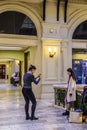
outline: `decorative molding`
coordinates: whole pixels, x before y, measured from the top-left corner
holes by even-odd
[[[17,2],[23,2],[35,4],[42,3],[44,1],[42,0],[15,0]],[[14,2],[14,0],[12,0],[10,1]],[[2,0],[0,0],[1,2]],[[6,0],[3,0],[4,1]]]
[[[37,36],[29,36],[21,35],[17,35],[13,34],[15,35],[9,34],[0,34],[0,38],[7,38],[11,39],[9,38],[16,39],[14,38],[19,39],[23,39],[34,40],[38,40]]]
[[[78,10],[80,11],[76,11],[78,12],[76,16],[76,13],[75,16],[69,21],[68,26],[69,30],[68,31],[68,39],[71,40],[72,40],[72,36],[75,30],[78,26],[80,24],[86,20],[87,20],[87,10]]]
[[[87,0],[69,0],[70,3],[74,3],[81,4],[87,4]]]
[[[60,35],[58,29],[59,31],[59,26],[55,24],[44,24],[43,27],[43,38],[56,38],[60,39]]]
[[[43,35],[42,39],[46,39],[45,38],[49,39],[49,38],[53,39],[57,39],[58,41],[58,39],[63,40],[67,40],[68,36],[68,26],[64,24],[65,25],[59,24],[53,24],[43,23]]]
[[[76,4],[74,5],[81,4],[87,4],[87,0],[69,0],[69,4]],[[61,3],[64,3],[64,0],[61,0]]]

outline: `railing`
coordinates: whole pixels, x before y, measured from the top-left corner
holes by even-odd
[[[55,88],[57,87],[54,87],[54,91],[55,95],[54,93],[55,97],[55,105],[65,107],[65,102],[66,90],[58,88],[59,87]],[[77,90],[76,98],[76,102],[72,103],[71,108],[78,109],[82,109],[84,113],[87,111],[87,104],[83,104],[85,105],[81,104],[81,102],[82,94],[78,91]]]

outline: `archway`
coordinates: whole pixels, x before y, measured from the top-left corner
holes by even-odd
[[[4,3],[3,1],[0,7],[0,14],[4,13],[5,12],[12,12],[12,11],[21,13],[27,16],[34,24],[36,28],[37,34],[37,35],[29,37],[29,35],[25,36],[25,35],[20,36],[16,35],[2,34],[0,36],[0,43],[1,47],[0,52],[2,51],[2,55],[1,53],[3,59],[9,57],[7,58],[11,58],[10,56],[8,57],[6,53],[6,51],[10,50],[9,51],[9,54],[15,59],[20,58],[22,58],[22,68],[23,66],[22,71],[22,77],[24,73],[24,53],[30,52],[30,58],[28,57],[29,62],[27,63],[34,64],[37,66],[39,72],[41,72],[41,56],[42,50],[41,46],[40,42],[41,44],[42,28],[42,23],[41,25],[42,19],[38,12],[32,8],[33,7],[28,5],[25,3],[19,2],[15,1],[17,2],[10,1],[10,5],[8,2],[4,1]],[[34,90],[35,92],[37,97],[40,97],[41,91],[41,83],[40,86],[38,89],[35,87],[34,86]],[[19,52],[23,54],[18,54],[16,53],[13,54],[13,50],[15,52]],[[39,59],[39,63],[38,61],[37,59]],[[2,44],[1,42],[2,40]],[[15,47],[15,51],[14,49]],[[17,51],[16,49],[17,47]],[[16,58],[15,57],[16,55]]]
[[[76,39],[80,40],[78,39],[87,40],[87,21],[82,22],[79,26],[78,24],[78,26],[75,30],[73,34],[73,35],[72,39]]]
[[[73,34],[72,39],[75,41],[71,43],[73,44],[74,42],[74,45],[72,49],[72,60],[73,58],[72,62],[72,66],[76,74],[78,80],[77,81],[78,84],[87,84],[87,51],[86,46],[84,47],[85,44],[84,44],[87,40],[87,21],[83,21],[85,22],[80,23],[75,30]],[[78,44],[78,48],[75,48],[75,44]]]
[[[85,11],[81,11],[83,10],[79,11],[79,13],[77,10],[78,13],[75,12],[75,16],[73,13],[73,17],[69,20],[71,21],[68,21],[68,28],[69,26],[68,34],[68,38],[71,42],[72,41],[72,37],[74,32],[79,25],[85,21],[87,21],[87,12]]]
[[[13,2],[9,4],[6,2],[3,4],[2,5],[0,9],[0,15],[6,14],[7,16],[7,13],[13,14],[16,13],[16,14],[18,13],[23,15],[26,16],[26,20],[25,18],[24,22],[28,21],[29,23],[29,21],[33,23],[32,26],[33,24],[34,30],[33,35],[29,34],[32,36],[36,36],[34,37],[26,37],[28,38],[24,37],[17,37],[16,40],[14,40],[16,36],[13,37],[9,36],[5,38],[5,45],[6,46],[11,47],[9,46],[14,47],[15,45],[15,41],[17,42],[16,45],[17,48],[21,46],[21,50],[26,51],[27,48],[31,46],[37,46],[37,48],[39,48],[36,53],[42,52],[38,50],[40,49],[41,51],[41,43],[40,45],[41,39],[41,18],[37,12],[31,7],[28,5],[24,3],[18,2],[20,3],[14,2]],[[5,31],[7,31],[6,35],[7,34],[9,34],[9,29],[5,29],[1,28],[1,33],[3,34],[3,33],[5,34],[4,30]],[[15,34],[16,33],[17,35],[17,31],[16,27],[14,32],[13,30],[13,34]],[[4,35],[2,35],[2,38],[0,35],[1,40],[3,40],[4,40],[4,39],[3,39]],[[2,46],[3,48],[4,44],[2,45],[1,43],[1,48]],[[21,34],[26,33],[27,29],[26,31]],[[23,27],[24,25],[26,23],[22,24]],[[21,30],[20,33],[23,31],[25,30]],[[8,41],[8,37],[10,38]],[[32,43],[34,42],[34,44],[30,44]],[[12,40],[13,42],[11,45]],[[20,43],[20,44],[18,43],[19,41]],[[3,19],[2,22],[3,24]],[[20,42],[19,40],[20,38]],[[22,41],[22,45],[21,43]],[[26,44],[27,43],[29,44]],[[37,54],[36,55],[37,57]]]
[[[68,60],[69,61],[68,64],[69,67],[72,67],[73,63],[72,61],[73,57],[73,50],[76,49],[83,49],[83,50],[87,48],[87,43],[86,45],[87,42],[85,38],[85,40],[83,39],[73,39],[73,35],[76,29],[76,27],[77,29],[79,25],[84,22],[87,21],[87,12],[84,8],[83,10],[81,9],[78,10],[73,12],[72,13],[69,17],[68,20],[68,38],[67,36],[68,40],[68,45],[67,49],[68,47],[67,51],[69,55]]]

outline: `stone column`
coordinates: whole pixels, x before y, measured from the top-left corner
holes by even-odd
[[[69,59],[68,48],[68,42],[66,41],[62,41],[61,44],[61,49],[60,53],[61,57],[61,69],[60,67],[61,71],[61,83],[66,83],[67,81],[67,71]]]
[[[49,93],[47,92],[52,93],[53,91],[53,84],[60,83],[60,72],[61,74],[60,69],[61,65],[60,58],[61,60],[60,53],[60,41],[51,39],[52,40],[49,40],[43,39],[42,42],[43,55],[41,56],[43,57],[42,64],[43,68],[42,69],[43,73],[42,71],[43,76],[42,83],[43,88],[42,89],[42,93]],[[56,50],[56,54],[52,57],[49,56],[49,52],[48,50],[50,47],[53,51],[54,47]]]

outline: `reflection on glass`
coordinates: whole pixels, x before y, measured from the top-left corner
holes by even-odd
[[[9,11],[7,12],[1,13],[0,16],[0,34],[12,34],[27,35],[31,35],[36,36],[37,34],[36,28],[34,24],[30,18],[23,14],[19,12],[13,11]]]

